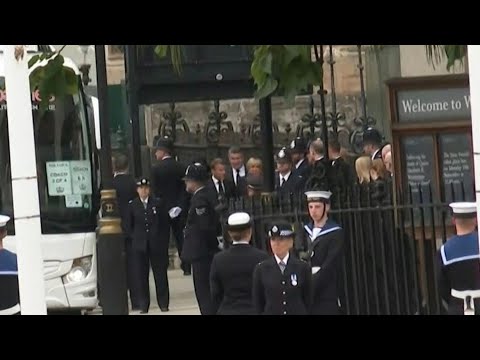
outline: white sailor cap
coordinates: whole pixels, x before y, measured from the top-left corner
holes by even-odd
[[[475,218],[477,213],[477,204],[474,202],[454,202],[456,203],[451,203],[450,206],[452,209],[455,218]]]
[[[227,221],[227,224],[228,230],[233,231],[238,231],[247,229],[251,227],[251,218],[249,214],[244,212],[238,212],[230,215]]]
[[[332,193],[328,191],[309,191],[305,193],[305,194],[307,198],[307,202],[329,202],[332,195]]]
[[[7,223],[10,221],[10,217],[4,215],[0,215],[0,228],[6,227]]]

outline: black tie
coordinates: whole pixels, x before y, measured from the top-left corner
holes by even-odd
[[[220,195],[224,197],[225,196],[225,192],[223,184],[220,180],[218,183],[218,190]]]
[[[240,169],[237,169],[236,172],[235,185],[238,186],[238,182],[240,177]]]
[[[282,176],[281,181],[280,187],[283,187],[285,183],[285,178],[283,177]]]

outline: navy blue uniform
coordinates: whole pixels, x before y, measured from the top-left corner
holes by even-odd
[[[441,248],[438,255],[438,284],[441,298],[448,306],[448,314],[453,315],[464,315],[464,301],[451,296],[451,289],[459,291],[472,290],[480,290],[480,257],[478,239],[478,233],[474,232],[466,235],[455,236],[448,240]],[[475,299],[475,311],[476,315],[480,315],[480,299]]]
[[[168,309],[169,303],[169,292],[167,271],[169,263],[168,251],[170,234],[164,231],[165,227],[169,227],[169,215],[165,205],[160,199],[153,197],[149,197],[147,206],[145,207],[141,199],[137,198],[130,202],[129,207],[129,213],[127,226],[128,232],[132,240],[132,247],[135,259],[136,275],[135,290],[139,295],[139,308],[144,311],[148,311],[150,305],[149,276],[150,265],[151,265],[155,281],[158,305],[162,309]]]
[[[184,232],[184,244],[181,259],[192,264],[193,278],[196,296],[199,306],[202,315],[213,315],[214,311],[210,294],[210,272],[213,256],[219,251],[218,246],[217,233],[219,221],[218,214],[215,209],[215,202],[210,192],[207,187],[202,187],[192,196],[191,201],[190,210],[188,211],[186,225]]]
[[[269,257],[267,253],[251,246],[250,244],[245,243],[233,244],[228,250],[215,255],[211,267],[210,280],[211,294],[213,303],[214,311],[217,315],[255,315],[256,313],[252,300],[253,273],[256,266],[261,262]]]
[[[116,191],[119,211],[122,222],[122,229],[125,239],[125,244],[127,268],[127,281],[131,303],[133,309],[138,309],[138,294],[135,293],[135,279],[134,271],[135,273],[134,255],[132,245],[132,240],[129,236],[126,226],[128,222],[129,210],[129,202],[138,197],[136,181],[132,175],[128,174],[117,174],[113,180],[113,187]]]
[[[253,279],[253,300],[257,313],[261,315],[305,315],[309,314],[312,301],[312,278],[310,266],[305,262],[291,255],[290,254],[283,275],[275,256],[260,263],[255,269]]]
[[[18,276],[17,257],[14,253],[4,249],[0,249],[0,311],[10,309],[15,306],[19,304]]]
[[[339,314],[339,298],[340,268],[344,254],[344,236],[343,229],[332,220],[327,220],[325,226],[319,231],[314,231],[312,222],[304,227],[306,234],[306,241],[308,245],[307,260],[308,258],[312,269],[313,294],[312,315],[334,315]]]

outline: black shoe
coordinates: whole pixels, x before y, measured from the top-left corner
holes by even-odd
[[[167,307],[161,307],[161,312],[169,312],[169,308]]]
[[[148,309],[142,309],[141,311],[140,309],[140,314],[148,314]]]

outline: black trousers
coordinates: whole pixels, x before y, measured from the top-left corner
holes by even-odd
[[[179,256],[181,258],[184,240],[184,233],[183,231],[185,226],[186,220],[185,214],[182,213],[181,215],[174,219],[170,219],[170,225],[172,230]],[[181,269],[185,272],[191,272],[191,266],[189,263],[182,261],[181,264]]]
[[[134,261],[136,269],[136,279],[134,287],[133,285],[134,290],[138,295],[138,309],[146,311],[150,308],[150,294],[149,283],[150,265],[152,267],[156,290],[157,301],[160,308],[169,308],[169,295],[168,272],[168,252],[164,253],[156,253],[149,250],[146,252],[134,250]]]
[[[133,310],[140,309],[139,302],[140,296],[138,286],[135,285],[138,280],[138,266],[136,263],[136,258],[131,239],[125,238],[125,244],[127,268],[127,284],[129,292],[130,300]]]
[[[209,256],[192,262],[193,280],[196,298],[200,309],[201,315],[214,315],[213,306],[210,291],[210,270],[213,258],[213,256]]]

